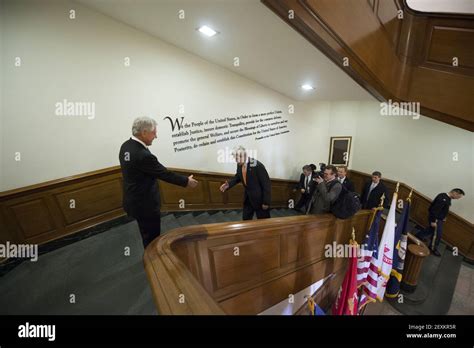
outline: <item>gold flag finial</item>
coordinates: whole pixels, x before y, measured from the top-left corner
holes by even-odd
[[[380,199],[380,202],[379,207],[382,207],[385,199],[385,193],[383,193]]]
[[[412,192],[413,194],[413,188],[411,188],[411,190],[407,198],[408,199],[406,200],[411,202]]]
[[[355,241],[355,229],[356,228],[352,227],[352,231],[351,236],[352,240]]]
[[[400,183],[398,181],[397,183],[395,192],[398,193],[399,189],[399,187]]]

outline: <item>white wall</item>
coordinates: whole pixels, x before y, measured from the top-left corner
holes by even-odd
[[[334,104],[329,114],[330,118],[329,133],[333,135],[352,135],[354,139],[350,168],[369,173],[375,170],[381,171],[383,176],[406,183],[432,199],[440,192],[447,192],[453,188],[460,187],[466,192],[466,196],[460,200],[453,201],[451,210],[470,221],[474,221],[474,163],[473,159],[474,147],[474,133],[422,116],[418,120],[408,116],[380,116],[380,102],[340,102]],[[453,152],[458,152],[458,161],[453,160]]]
[[[6,29],[4,57],[8,62],[19,55],[24,63],[20,69],[5,65],[5,126],[3,155],[4,179],[1,191],[111,166],[118,165],[118,151],[121,143],[129,137],[132,121],[136,116],[146,115],[155,117],[159,124],[158,137],[151,149],[165,166],[224,172],[234,172],[235,164],[217,164],[217,149],[236,146],[241,141],[236,141],[209,146],[203,149],[173,153],[169,122],[162,119],[167,115],[178,116],[179,105],[184,104],[186,121],[197,121],[213,117],[234,116],[244,113],[257,113],[281,109],[290,120],[290,134],[259,141],[242,139],[243,146],[258,151],[258,157],[269,169],[270,175],[277,178],[297,177],[304,161],[298,149],[303,141],[297,134],[305,127],[299,120],[304,109],[294,101],[191,54],[82,6],[75,4],[76,20],[68,19],[71,4],[65,1],[44,2],[6,1]],[[96,103],[96,118],[55,116],[55,103],[63,101],[87,101]],[[325,149],[315,148],[313,158],[326,156]],[[288,116],[288,104],[295,104],[296,112]],[[124,57],[131,57],[131,67],[124,67]],[[21,153],[21,162],[15,162],[13,155],[16,151]]]

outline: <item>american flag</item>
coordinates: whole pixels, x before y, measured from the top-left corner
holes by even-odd
[[[392,203],[387,217],[381,241],[378,247],[378,253],[372,252],[372,256],[368,268],[366,281],[360,288],[359,311],[368,303],[376,301],[377,298],[382,302],[385,293],[387,282],[389,278],[393,264],[395,229],[396,225],[395,220],[396,206],[398,194],[395,192],[392,199]]]
[[[377,208],[374,213],[373,219],[368,233],[365,237],[360,250],[360,255],[357,266],[357,285],[359,289],[359,311],[368,301],[367,292],[377,286],[377,283],[372,280],[377,278],[378,271],[372,261],[373,260],[378,258],[378,232],[383,208]]]

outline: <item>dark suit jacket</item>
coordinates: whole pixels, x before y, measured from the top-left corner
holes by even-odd
[[[384,207],[387,208],[389,207],[390,203],[387,190],[385,186],[381,180],[378,185],[373,189],[369,197],[368,195],[372,181],[370,179],[364,186],[361,197],[362,209],[371,209],[379,206],[381,197],[385,193]]]
[[[438,220],[443,220],[447,217],[451,203],[451,198],[445,193],[441,193],[436,196],[436,197],[432,202],[429,207],[429,216],[430,222],[432,222]]]
[[[355,192],[355,189],[354,185],[350,179],[346,177],[342,185],[347,191],[351,192]]]
[[[313,173],[311,176],[311,179],[309,185],[309,195],[313,195],[315,189],[316,189],[317,184],[313,179],[317,176]],[[300,178],[299,182],[297,186],[297,189],[300,190],[305,188],[305,181],[306,177],[304,173],[303,172],[300,176]]]
[[[123,182],[123,207],[127,214],[136,218],[150,217],[160,213],[160,198],[159,187],[157,179],[165,181],[169,183],[185,187],[188,181],[187,177],[172,172],[167,170],[148,149],[138,142],[130,138],[122,144],[119,154],[119,158],[122,172]]]
[[[243,184],[245,190],[244,195],[244,203],[247,197],[251,205],[255,209],[262,209],[262,204],[270,206],[271,200],[271,182],[268,174],[263,164],[255,159],[249,158],[247,165],[247,185],[244,184],[242,173],[242,168],[239,164],[235,175],[229,182],[229,189],[239,183]]]

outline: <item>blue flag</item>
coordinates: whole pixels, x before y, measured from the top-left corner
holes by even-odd
[[[391,273],[390,278],[388,282],[385,296],[389,298],[394,298],[398,295],[400,288],[400,284],[402,279],[402,275],[404,267],[404,261],[406,252],[407,244],[408,224],[409,220],[410,200],[408,199],[405,203],[401,216],[396,228],[395,232],[393,262],[393,267]]]

